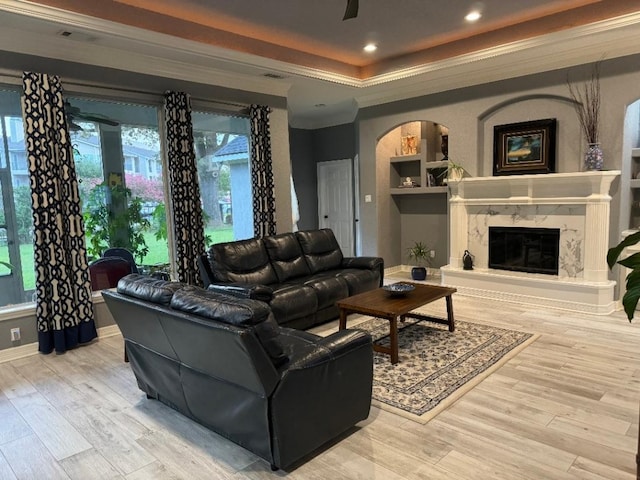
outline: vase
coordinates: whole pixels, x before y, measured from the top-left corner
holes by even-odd
[[[415,280],[425,280],[427,275],[427,271],[425,267],[413,267],[411,271],[412,279]]]
[[[602,170],[603,166],[603,153],[599,143],[590,143],[587,150],[585,154],[585,159],[584,164],[585,170],[590,171],[595,171]]]

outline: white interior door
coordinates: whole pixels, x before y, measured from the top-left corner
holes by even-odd
[[[351,159],[345,159],[336,161],[318,162],[317,167],[318,189],[318,211],[320,228],[328,228],[332,229],[345,256],[352,256],[354,252],[354,228],[353,205],[354,201],[353,190],[353,167]]]

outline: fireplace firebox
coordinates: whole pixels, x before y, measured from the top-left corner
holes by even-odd
[[[558,275],[559,246],[560,230],[552,228],[502,227],[489,227],[489,268],[534,273],[539,273],[553,275]]]

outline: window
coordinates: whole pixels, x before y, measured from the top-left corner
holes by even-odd
[[[161,155],[158,128],[158,109],[150,106],[101,101],[90,99],[68,98],[76,113],[73,122],[77,127],[71,133],[84,210],[88,255],[98,257],[109,246],[123,246],[132,251],[137,262],[143,269],[169,263],[166,218],[164,214],[164,185],[161,173]],[[158,163],[158,173],[150,172],[146,165]]]
[[[249,134],[249,122],[247,118],[210,112],[194,111],[192,117],[194,128],[194,140],[201,197],[205,220],[205,233],[208,244],[250,238],[254,237],[250,163]]]
[[[107,246],[125,246],[134,252],[137,262],[144,269],[169,264],[169,254],[165,208],[163,165],[158,128],[159,107],[68,96],[70,107],[67,111],[75,164],[84,216],[89,258],[98,257]],[[195,145],[208,243],[253,237],[251,178],[249,166],[249,122],[247,118],[209,112],[193,112]],[[0,307],[32,301],[35,285],[30,188],[19,89],[0,88]],[[121,225],[105,237],[111,226],[107,218],[131,211],[135,213],[125,225]],[[119,202],[116,193],[127,190],[131,193]],[[128,244],[132,230],[136,234],[133,245]],[[104,215],[111,210],[112,216]]]
[[[20,102],[20,93],[16,90],[0,90],[0,261],[4,263],[0,264],[0,306],[23,303],[32,300],[35,284],[32,237],[32,219],[30,190],[24,139],[24,133]]]

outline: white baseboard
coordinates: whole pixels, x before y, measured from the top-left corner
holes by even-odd
[[[19,359],[38,354],[38,342],[17,346],[2,350],[0,350],[0,363],[2,363]],[[116,335],[120,335],[120,330],[116,324],[103,327],[97,329],[98,338],[105,338]]]

